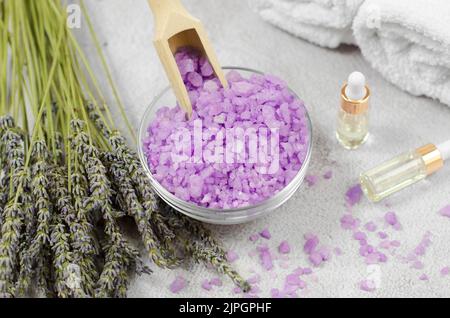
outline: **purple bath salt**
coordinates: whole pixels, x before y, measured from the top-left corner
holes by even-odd
[[[365,240],[367,240],[367,235],[364,233],[360,231],[353,233],[353,238],[356,240],[360,241]]]
[[[375,232],[377,229],[377,225],[373,222],[372,221],[367,223],[366,222],[365,226],[364,226],[367,231],[371,232]]]
[[[250,241],[255,242],[259,239],[259,235],[257,234],[252,234],[249,238]]]
[[[289,254],[291,250],[289,243],[286,241],[282,241],[284,242],[281,242],[278,248],[279,252],[282,254]]]
[[[266,270],[269,271],[273,269],[273,261],[272,256],[268,247],[266,246],[259,246],[257,249],[259,253],[259,257],[261,262],[262,267]]]
[[[232,250],[231,250],[227,252],[226,257],[228,262],[232,263],[236,261],[236,260],[240,258],[239,257],[237,253]]]
[[[346,200],[349,205],[352,206],[352,207],[360,202],[363,193],[360,185],[356,185],[352,187],[346,192]]]
[[[185,278],[181,276],[177,276],[174,281],[170,284],[169,289],[172,293],[176,294],[183,290],[186,286],[187,283],[186,282]]]
[[[319,238],[315,235],[305,235],[306,243],[305,241],[304,248],[304,252],[309,255],[313,253],[316,249],[319,243],[320,243]]]
[[[398,220],[396,214],[393,212],[387,212],[384,217],[385,220],[388,224],[393,226],[397,224],[398,222]]]
[[[450,273],[450,268],[449,266],[445,266],[447,267],[443,267],[440,271],[440,274],[443,276],[448,276]]]
[[[376,285],[374,281],[372,280],[364,280],[360,282],[360,289],[366,292],[372,292],[376,290]]]
[[[449,205],[445,207],[440,210],[439,212],[442,216],[449,217],[450,219],[450,205]]]
[[[265,229],[264,230],[260,232],[260,236],[263,238],[268,240],[271,239],[271,234],[270,232],[267,228]]]
[[[202,281],[201,286],[204,290],[209,291],[213,290],[212,289],[212,286],[210,282],[206,279]]]
[[[217,277],[214,278],[209,281],[210,285],[214,286],[221,287],[223,284],[221,279]]]
[[[331,171],[327,171],[323,176],[324,179],[328,180],[332,179],[333,175],[333,171],[329,170]]]
[[[319,180],[318,176],[312,175],[307,175],[305,178],[305,180],[307,183],[309,187],[313,187],[318,181]]]
[[[343,216],[340,221],[341,225],[342,228],[346,230],[354,230],[359,227],[360,223],[360,221],[349,214],[347,214]]]
[[[429,279],[428,275],[424,274],[423,274],[418,278],[422,281],[428,281]]]
[[[257,204],[270,198],[290,184],[305,163],[310,141],[307,113],[303,102],[296,97],[282,80],[270,75],[255,75],[245,78],[236,71],[229,72],[226,76],[229,86],[225,89],[216,77],[208,60],[191,49],[181,49],[175,56],[179,69],[190,96],[193,109],[191,118],[187,119],[184,111],[178,106],[166,105],[158,110],[147,130],[147,136],[143,142],[143,147],[152,176],[166,189],[180,199],[206,208],[223,209],[241,208]]]

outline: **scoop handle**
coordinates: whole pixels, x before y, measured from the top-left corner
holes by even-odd
[[[148,0],[148,2],[152,11],[156,18],[158,18],[167,15],[171,12],[183,10],[184,12],[185,10],[181,1],[179,0]]]

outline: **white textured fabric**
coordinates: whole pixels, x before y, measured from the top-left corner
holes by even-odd
[[[364,0],[255,0],[250,2],[263,19],[297,36],[324,47],[335,48],[343,43],[348,44],[354,44],[354,39],[352,34],[351,25],[359,7]]]
[[[375,69],[384,75],[388,80],[414,95],[425,95],[437,99],[446,104],[450,105],[450,1],[442,0],[371,0],[365,2],[358,13],[353,26],[357,43],[363,54]]]
[[[390,208],[383,204],[372,204],[365,200],[352,211],[364,223],[370,220],[380,221],[388,210],[395,210],[403,227],[403,231],[393,232],[390,238],[402,242],[396,254],[407,255],[419,242],[426,231],[433,233],[432,244],[423,258],[424,268],[419,271],[391,256],[386,264],[380,266],[381,287],[371,294],[358,289],[358,283],[368,275],[368,267],[359,255],[359,243],[352,239],[352,234],[341,229],[339,220],[346,211],[344,196],[346,189],[356,183],[359,173],[401,152],[429,142],[439,143],[449,138],[450,109],[431,99],[415,97],[393,86],[368,64],[357,49],[345,47],[335,50],[328,50],[294,38],[264,22],[248,6],[255,0],[182,0],[188,9],[204,23],[222,64],[248,67],[280,76],[304,99],[312,118],[314,148],[309,173],[320,176],[329,170],[333,170],[332,180],[320,179],[315,187],[309,188],[305,185],[282,207],[268,216],[249,224],[227,227],[211,227],[228,248],[235,250],[241,256],[233,265],[247,277],[252,277],[252,271],[262,273],[259,296],[268,298],[272,287],[281,288],[287,275],[299,266],[308,266],[308,260],[303,252],[304,234],[311,232],[317,234],[324,245],[342,248],[343,255],[333,259],[316,270],[314,275],[306,279],[308,286],[306,292],[308,297],[450,297],[450,277],[441,277],[439,272],[442,267],[450,265],[450,220],[439,215],[438,210],[450,203],[450,166],[423,182],[389,199]],[[95,29],[104,46],[107,59],[133,125],[137,130],[143,114],[150,102],[169,84],[152,44],[153,20],[146,0],[85,0],[92,17]],[[364,73],[372,90],[370,140],[360,150],[350,152],[339,146],[334,136],[339,100],[340,89],[350,72],[356,70]],[[174,270],[160,270],[149,263],[155,273],[132,279],[129,297],[235,297],[232,283],[224,278],[224,285],[209,292],[201,288],[202,281],[217,276],[215,272],[200,265]],[[275,256],[277,247],[282,240],[288,240],[292,248],[288,268],[282,268],[278,262],[270,273],[264,272],[257,257],[249,256],[257,245],[249,241],[247,237],[268,227],[273,238],[267,242]],[[84,23],[78,35],[106,92],[107,101],[114,107],[114,97],[107,89],[107,81],[102,77],[101,64],[95,58],[95,49],[90,42],[88,28]],[[169,291],[169,285],[178,274],[186,278],[187,287],[176,296]],[[127,131],[116,108],[112,110],[120,129]],[[419,277],[423,272],[429,276],[429,281],[420,281]],[[371,236],[371,242],[378,242]]]

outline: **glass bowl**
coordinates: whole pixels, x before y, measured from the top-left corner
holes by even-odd
[[[275,210],[289,200],[300,187],[304,180],[309,166],[312,149],[312,126],[309,114],[306,108],[306,113],[309,137],[308,140],[308,148],[305,160],[300,170],[291,182],[283,189],[270,198],[257,204],[240,208],[228,209],[217,209],[201,207],[196,204],[184,201],[168,191],[154,178],[150,170],[143,147],[143,141],[148,137],[148,133],[147,129],[151,121],[155,118],[157,110],[165,106],[176,105],[176,98],[169,86],[164,90],[155,98],[146,111],[141,121],[139,132],[139,138],[138,153],[142,164],[151,182],[151,184],[156,193],[168,204],[176,210],[196,220],[212,224],[228,225],[245,223],[253,220]],[[248,78],[253,74],[264,74],[260,72],[246,68],[236,67],[224,67],[225,71],[237,70],[243,77]],[[292,94],[299,99],[297,94],[291,90]]]

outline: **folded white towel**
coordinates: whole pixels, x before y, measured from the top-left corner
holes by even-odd
[[[357,43],[360,47],[365,58],[381,73],[389,80],[403,89],[415,95],[425,95],[437,99],[446,104],[450,105],[450,0],[369,0],[364,3],[355,19],[353,27]]]
[[[250,0],[249,4],[259,12],[263,19],[297,36],[324,47],[335,48],[343,43],[348,44],[354,44],[354,39],[352,33],[351,26],[354,18],[363,0]]]

